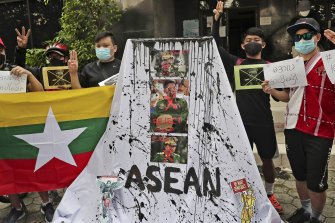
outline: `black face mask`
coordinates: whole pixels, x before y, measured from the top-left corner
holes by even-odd
[[[251,42],[249,43],[248,43],[244,45],[246,54],[251,56],[255,56],[262,51],[262,44],[255,42]]]
[[[5,63],[6,57],[4,54],[0,54],[0,65],[3,65]]]
[[[53,59],[50,59],[50,63],[49,66],[65,66],[66,64],[64,60],[60,60],[55,58],[51,58]]]

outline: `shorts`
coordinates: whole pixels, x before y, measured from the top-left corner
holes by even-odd
[[[260,126],[245,125],[245,129],[252,149],[253,147],[253,143],[255,143],[259,156],[264,159],[272,159],[274,156],[277,149],[277,145],[276,136],[274,128],[274,126],[265,126],[260,127]]]
[[[295,129],[286,129],[284,132],[285,136],[286,146],[287,155],[293,172],[294,177],[299,181],[307,181],[307,188],[314,192],[322,192],[328,189],[328,183],[327,185],[328,175],[328,164],[330,157],[333,140],[312,135],[299,131]]]

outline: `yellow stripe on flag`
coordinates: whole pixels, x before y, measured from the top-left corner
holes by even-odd
[[[43,92],[37,92],[14,94],[0,94],[0,127],[20,126],[24,125],[39,124],[45,123],[50,106],[51,106],[54,114],[58,122],[88,119],[94,118],[109,117],[110,110],[115,90],[115,86],[106,86],[104,87],[98,87],[76,90],[53,91]]]

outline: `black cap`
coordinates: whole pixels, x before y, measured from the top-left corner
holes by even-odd
[[[298,30],[303,29],[308,29],[318,32],[316,33],[320,33],[320,26],[318,22],[313,18],[302,18],[298,20],[297,20],[294,25],[292,25],[287,28],[287,32],[292,36],[295,35]]]

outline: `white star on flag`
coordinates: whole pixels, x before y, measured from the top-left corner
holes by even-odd
[[[79,136],[87,127],[80,128],[62,131],[55,117],[51,107],[50,108],[47,117],[45,125],[44,132],[40,133],[21,135],[13,135],[16,137],[21,139],[25,141],[31,145],[39,149],[34,172],[49,162],[51,159],[56,158],[72,165],[77,166],[75,162],[68,146],[71,142]]]

